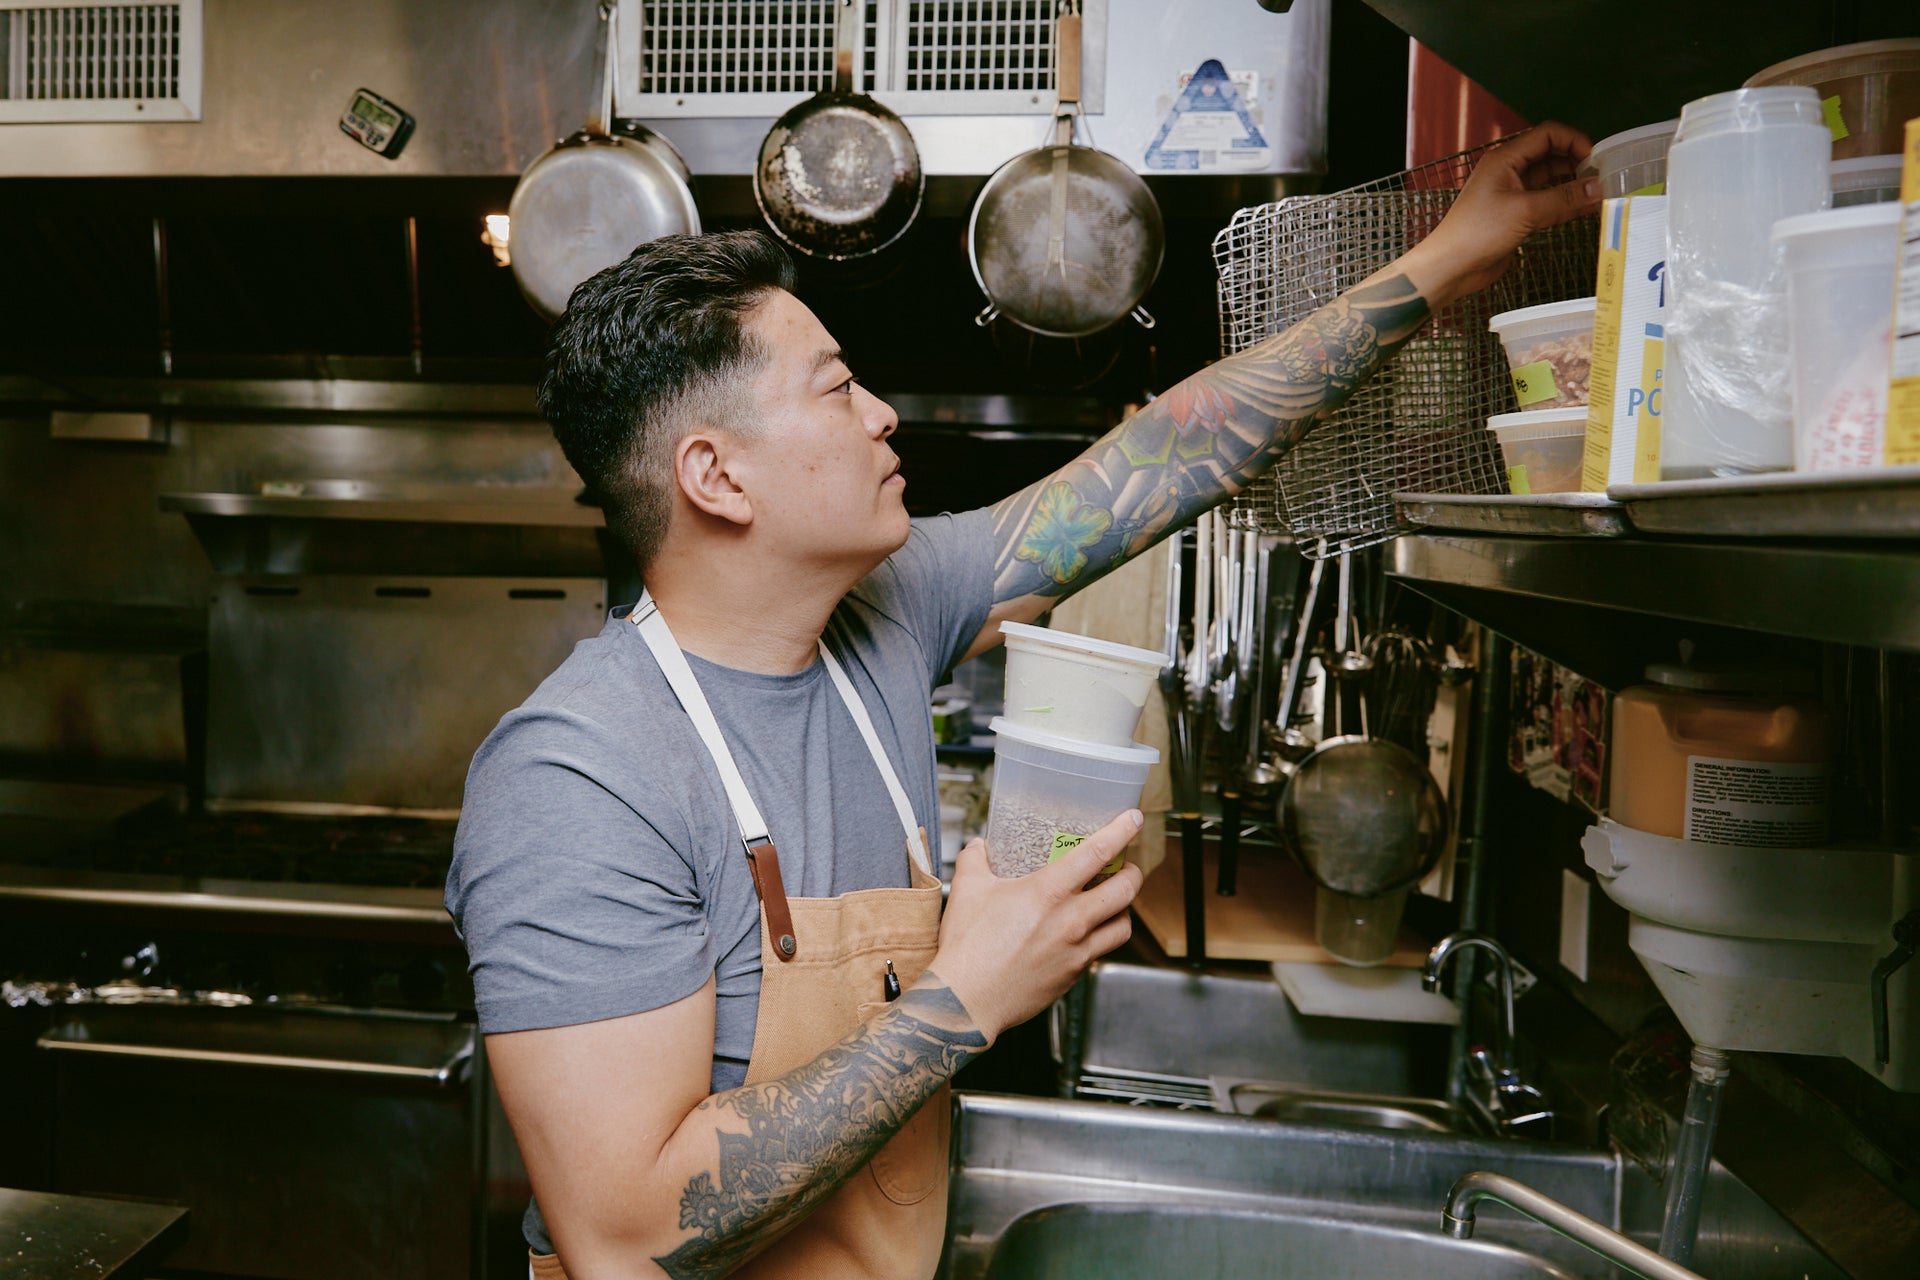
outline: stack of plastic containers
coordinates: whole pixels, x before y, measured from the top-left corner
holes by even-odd
[[[1136,725],[1156,678],[1168,660],[1161,653],[1008,621],[1001,626],[1007,649],[1006,714],[991,721],[996,738],[994,779],[986,834],[990,866],[997,875],[1013,878],[1039,870],[1137,803],[1159,751],[1133,742]],[[1119,869],[1118,858],[1106,870]]]
[[[1833,161],[1830,168],[1831,203],[1835,209],[1857,205],[1897,201],[1899,197],[1903,156],[1896,153],[1888,155],[1871,155]]]
[[[1493,416],[1488,422],[1500,444],[1512,494],[1521,495],[1578,491],[1581,485],[1592,356],[1595,299],[1590,297],[1505,312],[1492,318],[1490,328],[1500,338],[1508,358],[1519,411]]]

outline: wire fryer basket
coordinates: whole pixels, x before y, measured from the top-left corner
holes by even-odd
[[[1517,409],[1502,346],[1486,325],[1502,311],[1592,294],[1595,283],[1598,219],[1587,216],[1528,238],[1496,284],[1444,308],[1340,408],[1235,500],[1268,533],[1290,532],[1309,556],[1333,555],[1388,540],[1405,530],[1392,499],[1395,492],[1498,494],[1507,492],[1505,470],[1486,418]],[[1337,193],[1289,198],[1239,211],[1214,241],[1224,354],[1235,353],[1283,331],[1403,254],[1439,225],[1484,146]]]

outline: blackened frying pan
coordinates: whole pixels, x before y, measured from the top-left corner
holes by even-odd
[[[775,122],[762,144],[754,173],[754,196],[770,228],[785,242],[810,257],[839,261],[867,257],[895,242],[908,230],[919,212],[925,180],[916,146],[905,124],[896,114],[867,95],[853,92],[853,58],[861,43],[865,4],[854,0],[838,0],[833,85],[791,109]]]

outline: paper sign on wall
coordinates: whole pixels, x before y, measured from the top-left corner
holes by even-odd
[[[1163,171],[1260,170],[1272,164],[1272,151],[1239,87],[1219,59],[1210,59],[1202,63],[1185,84],[1145,152],[1144,168]]]

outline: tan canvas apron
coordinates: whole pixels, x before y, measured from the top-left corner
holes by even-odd
[[[906,831],[912,887],[863,890],[832,898],[787,898],[780,877],[775,849],[696,679],[649,595],[644,594],[632,617],[716,764],[735,814],[761,906],[762,985],[747,1084],[777,1078],[808,1062],[885,1006],[885,973],[889,960],[903,988],[921,976],[937,948],[941,899],[920,828],[862,702],[840,665],[822,642],[820,655],[873,758]],[[935,1272],[944,1236],[950,1132],[949,1090],[943,1085],[849,1181],[800,1223],[732,1275],[759,1280],[925,1280]],[[537,1280],[566,1280],[557,1256],[530,1254],[530,1276]]]

